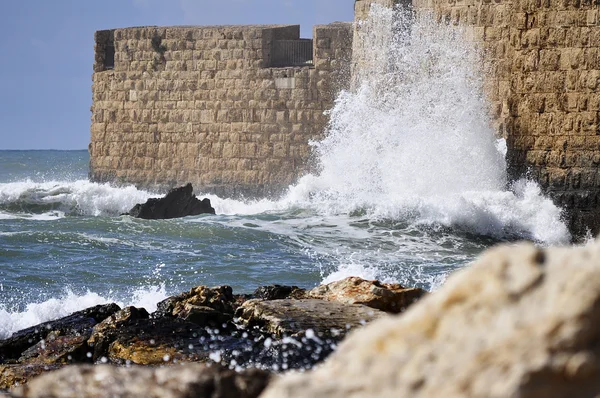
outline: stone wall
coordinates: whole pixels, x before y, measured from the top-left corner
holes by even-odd
[[[356,0],[354,7],[355,20],[353,34],[352,72],[351,77],[351,85],[355,88],[359,82],[366,78],[371,72],[373,68],[380,67],[379,62],[375,62],[370,58],[375,54],[367,47],[382,45],[386,41],[386,37],[378,37],[381,33],[381,29],[377,28],[379,34],[375,35],[371,34],[370,30],[377,27],[371,26],[368,22],[368,18],[372,4],[377,4],[386,7],[393,7],[397,5],[409,6],[412,0]]]
[[[276,44],[286,40],[295,46],[299,40],[299,26],[235,26],[213,27],[146,27],[109,30],[96,32],[96,60],[94,64],[90,175],[93,180],[135,184],[140,187],[161,190],[191,181],[197,190],[231,196],[243,195],[261,196],[279,192],[304,172],[309,162],[309,140],[320,136],[327,122],[324,112],[331,108],[336,92],[346,84],[348,77],[341,65],[348,65],[351,54],[351,24],[333,24],[315,27],[312,59],[294,66],[271,68]]]
[[[539,182],[543,189],[552,196],[556,203],[564,207],[572,231],[579,235],[589,229],[596,235],[600,230],[600,124],[600,0],[499,0],[492,2],[485,0],[414,0],[413,4],[417,10],[434,10],[441,20],[468,26],[474,37],[485,45],[485,61],[489,66],[488,91],[492,106],[491,113],[500,134],[507,138],[509,173],[512,178],[527,176]]]

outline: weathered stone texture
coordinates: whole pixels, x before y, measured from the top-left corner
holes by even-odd
[[[597,136],[600,132],[600,4],[596,1],[571,1],[547,0],[534,2],[522,0],[492,2],[479,0],[467,0],[458,2],[442,0],[414,0],[413,5],[420,10],[434,10],[440,19],[467,26],[475,38],[484,44],[486,61],[489,70],[488,93],[492,103],[491,113],[500,134],[507,138],[508,146],[509,174],[514,178],[527,176],[539,182],[544,190],[552,195],[556,203],[567,208],[571,231],[582,234],[589,227],[594,234],[600,232],[600,141]]]
[[[400,316],[383,318],[350,335],[322,366],[304,374],[291,374],[275,381],[260,398],[283,398],[436,397],[518,397],[522,398],[597,397],[600,391],[600,278],[600,245],[596,243],[583,247],[541,249],[529,244],[501,247],[490,250],[473,264],[449,278],[443,287],[424,298]]]
[[[351,24],[333,24],[315,27],[313,65],[279,68],[271,68],[273,44],[279,40],[295,40],[299,38],[299,26],[174,27],[170,28],[146,27],[96,32],[96,62],[94,67],[91,139],[91,176],[93,180],[132,183],[143,187],[164,189],[191,181],[199,192],[210,191],[228,195],[243,194],[261,195],[276,192],[294,181],[306,166],[309,153],[308,140],[320,136],[327,121],[324,111],[330,108],[342,77],[340,65],[346,64],[351,52]],[[110,45],[114,45],[114,67],[107,60]]]
[[[41,398],[94,397],[99,398],[134,397],[153,398],[185,398],[189,397],[208,398],[256,398],[269,382],[271,375],[257,369],[248,369],[239,373],[216,365],[210,366],[194,364],[184,366],[156,368],[133,367],[123,368],[107,366],[72,366],[53,373],[44,375],[13,391],[15,397]]]

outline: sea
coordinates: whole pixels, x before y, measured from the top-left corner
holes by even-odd
[[[486,73],[480,61],[481,51],[460,28],[437,24],[435,18],[375,7],[370,20],[359,26],[369,63],[352,89],[341,93],[329,115],[331,121],[323,138],[311,142],[315,172],[302,176],[279,198],[227,199],[197,191],[198,198],[209,197],[217,214],[170,220],[141,220],[122,215],[135,205],[163,193],[88,180],[88,151],[0,151],[0,339],[9,337],[15,331],[101,303],[138,306],[153,311],[160,300],[199,285],[230,285],[237,293],[249,293],[261,285],[280,284],[310,288],[352,275],[436,291],[451,273],[468,266],[481,252],[496,244],[528,240],[543,246],[571,242],[559,208],[543,195],[538,185],[526,179],[509,182],[506,175],[506,144],[491,126],[483,83]]]

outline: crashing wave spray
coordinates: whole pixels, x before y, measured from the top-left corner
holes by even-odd
[[[320,174],[305,176],[287,197],[310,196],[312,203],[336,212],[366,211],[370,217],[409,220],[416,224],[440,225],[498,237],[522,237],[548,243],[563,243],[569,240],[568,231],[560,219],[560,210],[544,197],[536,183],[521,181],[508,192],[504,158],[496,147],[494,134],[487,112],[488,106],[483,91],[481,53],[473,42],[468,41],[460,28],[439,23],[429,14],[414,15],[407,9],[391,9],[374,5],[369,20],[358,26],[367,62],[359,72],[355,90],[340,94],[331,113],[329,130],[325,139],[312,144],[319,160]]]

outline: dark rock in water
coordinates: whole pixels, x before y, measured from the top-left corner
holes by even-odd
[[[43,352],[45,349],[42,344],[37,345],[43,340],[47,339],[51,336],[56,340],[59,336],[62,339],[79,336],[86,336],[86,341],[90,335],[93,327],[111,315],[120,310],[120,307],[114,304],[96,306],[85,310],[74,313],[66,317],[53,321],[48,322],[25,329],[15,333],[8,339],[0,341],[0,362],[14,361],[22,357],[23,353],[30,348],[32,348],[21,360],[25,360],[45,355]],[[61,350],[59,346],[54,346],[50,344],[47,349],[52,350],[52,354],[48,351],[49,357],[63,358],[65,353],[70,349]],[[33,348],[36,344],[38,348]]]
[[[147,219],[168,219],[205,214],[215,214],[215,210],[211,205],[210,200],[206,198],[201,201],[193,194],[193,188],[191,184],[190,184],[170,190],[164,198],[151,198],[144,204],[137,204],[129,211],[128,215],[138,218]]]
[[[280,337],[287,336],[300,336],[305,334],[307,330],[312,330],[312,334],[319,337],[330,336],[341,338],[349,328],[359,327],[370,321],[385,315],[382,311],[361,305],[350,305],[313,299],[306,299],[296,300],[292,299],[265,301],[255,299],[245,302],[238,310],[236,315],[249,326],[258,326],[267,333]]]
[[[29,398],[54,397],[68,398],[85,397],[107,398],[111,397],[152,398],[185,398],[189,397],[210,398],[257,398],[272,378],[269,373],[255,369],[246,370],[239,373],[217,365],[188,364],[184,366],[157,368],[144,368],[138,367],[122,368],[105,365],[101,366],[72,366],[53,373],[44,375],[19,388],[14,391],[15,397]]]
[[[278,300],[291,298],[300,299],[307,298],[307,291],[296,286],[268,285],[270,286],[262,286],[256,289],[253,294],[254,297],[259,299],[266,300]]]
[[[31,379],[44,373],[62,368],[65,365],[57,365],[59,364],[49,365],[37,364],[31,365],[13,364],[11,365],[0,365],[0,389],[8,389],[16,386],[25,384]],[[0,391],[0,397],[2,397],[2,393]]]

